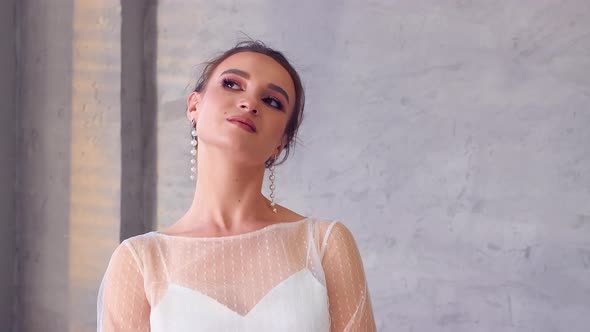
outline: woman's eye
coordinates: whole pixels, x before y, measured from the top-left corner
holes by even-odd
[[[276,99],[271,97],[268,97],[263,100],[272,107],[276,108],[280,110],[284,109],[283,108],[282,103]]]
[[[223,86],[231,89],[238,90],[240,89],[240,87],[238,83],[232,80],[228,79],[223,79]]]
[[[265,97],[267,98],[263,98],[263,101],[272,107],[277,109],[279,110],[283,110],[283,106],[281,102],[277,99],[273,97]],[[222,81],[222,86],[233,90],[241,90],[241,86],[235,81],[231,79],[225,78]]]

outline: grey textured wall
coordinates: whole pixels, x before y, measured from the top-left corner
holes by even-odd
[[[584,331],[590,324],[590,103],[590,7],[589,1],[300,1],[286,2],[254,1],[245,6],[233,1],[161,1],[158,13],[158,219],[164,225],[178,218],[191,201],[192,187],[188,178],[189,136],[183,110],[186,87],[197,63],[232,45],[244,32],[284,51],[301,71],[309,97],[301,137],[301,143],[290,161],[277,169],[277,201],[305,214],[343,220],[356,235],[364,260],[379,329],[388,331]]]
[[[20,3],[19,18],[19,55],[20,87],[18,139],[19,143],[17,219],[18,274],[16,311],[17,315],[15,331],[67,331],[69,315],[69,251],[67,239],[71,203],[70,198],[70,150],[72,56],[72,20],[73,4],[69,1],[56,1],[51,4],[44,1],[26,1]]]
[[[121,18],[119,1],[100,2],[76,0],[58,0],[54,1],[19,1],[19,44],[20,100],[18,138],[19,143],[17,225],[18,268],[15,331],[96,331],[96,300],[97,288],[113,248],[119,243],[120,226],[121,140],[120,36]],[[1,326],[0,330],[9,332],[9,327]]]
[[[0,327],[12,326],[14,319],[14,307],[15,293],[14,289],[16,264],[16,247],[15,234],[16,222],[15,191],[16,183],[15,179],[17,159],[16,152],[16,135],[17,85],[16,38],[17,34],[16,13],[16,6],[15,1],[0,1],[0,74],[0,99],[2,103],[0,107],[0,185],[0,217],[2,221],[0,235],[0,281]]]
[[[9,220],[1,239],[10,239],[10,220],[16,220],[18,257],[16,303],[0,302],[0,330],[9,330],[6,312],[13,304],[17,309],[15,331],[92,331],[97,288],[112,251],[121,238],[174,222],[189,206],[193,190],[189,177],[189,134],[184,112],[184,100],[200,62],[229,47],[246,34],[283,50],[302,74],[308,97],[299,145],[287,163],[277,168],[277,201],[305,215],[342,220],[356,236],[364,261],[379,331],[585,331],[590,324],[590,90],[590,3],[586,0],[497,2],[481,1],[251,1],[246,4],[233,1],[129,1],[51,0],[19,1],[17,18],[4,11],[1,17],[21,23],[6,34],[16,33],[20,82],[3,77],[2,139],[2,177],[10,178],[12,163],[17,171],[18,190],[2,189],[0,199],[16,197],[16,211],[4,202],[0,211]],[[18,123],[16,163],[10,156],[10,123]],[[2,51],[0,65],[10,62],[10,51]],[[2,271],[0,283],[10,282],[9,272]],[[11,93],[21,90],[18,100],[10,102]],[[18,106],[16,118],[4,112]],[[2,252],[0,260],[10,263],[11,256]]]

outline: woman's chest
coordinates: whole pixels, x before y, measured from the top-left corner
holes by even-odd
[[[303,268],[270,287],[264,287],[268,290],[261,296],[255,291],[262,286],[257,283],[251,285],[243,284],[241,288],[221,283],[207,285],[202,289],[183,286],[176,283],[169,283],[162,299],[151,311],[150,319],[152,331],[300,331],[329,331],[330,324],[328,296],[325,286],[320,283],[309,269]]]

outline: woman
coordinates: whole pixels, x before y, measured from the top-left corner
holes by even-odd
[[[375,331],[375,324],[362,262],[354,238],[348,229],[340,222],[307,217],[274,203],[274,166],[285,160],[296,136],[304,106],[304,93],[299,76],[282,54],[258,42],[241,42],[206,65],[193,93],[188,96],[186,114],[191,127],[192,178],[199,176],[192,205],[180,219],[165,229],[132,237],[122,242],[113,253],[101,284],[98,299],[98,331]],[[266,167],[270,170],[271,192],[269,200],[260,194]],[[283,160],[276,162],[282,153]]]

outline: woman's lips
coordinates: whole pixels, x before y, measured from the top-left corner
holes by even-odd
[[[249,127],[251,132],[256,132],[257,130],[255,123],[252,120],[245,116],[241,115],[237,115],[235,116],[231,116],[226,119],[229,121],[235,122],[236,121],[241,123]]]
[[[227,120],[234,124],[240,127],[249,132],[254,133],[255,131],[248,125],[237,120]]]

